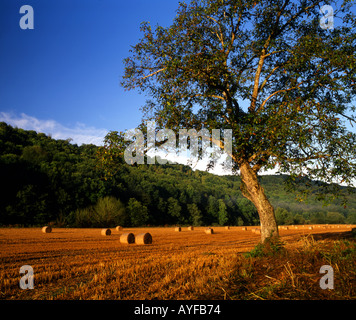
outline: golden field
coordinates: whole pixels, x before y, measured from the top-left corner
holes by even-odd
[[[127,299],[131,300],[162,299],[276,299],[280,298],[279,292],[292,288],[300,295],[307,294],[312,286],[317,286],[317,282],[320,277],[319,272],[306,258],[317,259],[308,256],[304,249],[308,249],[309,256],[313,254],[323,263],[335,264],[336,272],[342,272],[341,264],[324,253],[327,248],[335,248],[335,242],[341,249],[351,250],[343,238],[350,233],[352,226],[342,225],[338,226],[306,226],[297,228],[280,229],[280,235],[286,249],[298,254],[306,259],[302,264],[302,271],[292,268],[300,266],[291,256],[269,257],[264,259],[244,258],[242,254],[251,250],[259,243],[260,235],[250,231],[255,227],[247,227],[246,232],[240,227],[231,227],[229,231],[223,227],[214,227],[214,234],[205,234],[203,227],[197,227],[191,232],[185,226],[179,233],[172,228],[157,228],[125,229],[117,232],[113,227],[111,236],[101,236],[101,229],[75,229],[53,228],[52,233],[42,233],[40,228],[0,228],[0,299],[31,299],[50,300],[55,299],[78,300],[101,299],[108,300]],[[120,234],[130,232],[136,235],[143,232],[150,232],[154,242],[150,245],[120,244]],[[19,272],[22,265],[30,265],[34,271],[34,290],[23,290],[18,286],[22,276]],[[355,298],[353,289],[347,292],[334,293],[333,298]],[[343,281],[353,281],[355,275],[353,270],[349,270]],[[315,288],[317,293],[322,289]]]

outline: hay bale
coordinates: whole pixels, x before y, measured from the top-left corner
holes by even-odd
[[[247,227],[242,227],[241,230],[243,231],[247,231]]]
[[[230,230],[230,226],[225,226],[226,231],[227,230]]]
[[[187,229],[190,231],[193,231],[194,229],[194,227],[193,226],[189,226]]]
[[[207,228],[206,230],[205,228],[205,233],[208,234],[214,234],[214,232],[212,228]]]
[[[125,233],[120,236],[120,243],[128,244],[132,244],[135,243],[135,237],[133,233]]]
[[[181,227],[176,227],[175,230],[177,232],[181,232]]]
[[[135,238],[135,240],[136,244],[141,245],[153,244],[152,243],[152,237],[150,233],[141,233],[143,234],[138,234]]]
[[[102,229],[101,231],[101,235],[106,236],[110,236],[111,234],[111,230],[109,229]]]
[[[116,227],[116,231],[120,231],[124,229],[122,228],[124,227],[118,226]]]
[[[313,226],[309,226],[308,228],[309,230],[313,230],[314,229]]]
[[[42,232],[45,233],[51,233],[52,231],[52,230],[51,226],[45,226],[42,228]]]
[[[261,234],[261,230],[259,228],[255,228],[251,230],[253,233],[257,234]]]

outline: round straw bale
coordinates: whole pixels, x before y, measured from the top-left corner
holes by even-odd
[[[135,242],[135,237],[133,233],[125,233],[120,236],[120,242],[123,243],[127,244],[131,244]]]
[[[247,231],[247,227],[242,227],[241,230],[243,231]]]
[[[230,226],[225,226],[226,231],[227,230],[230,230]]]
[[[214,234],[214,232],[212,228],[207,228],[206,230],[205,228],[205,233],[208,234]]]
[[[176,227],[175,230],[177,232],[181,232],[181,227]]]
[[[136,236],[135,239],[136,244],[141,245],[152,244],[152,237],[150,233],[141,233]]]
[[[45,233],[51,233],[52,231],[52,230],[51,226],[45,226],[42,228],[42,232]]]
[[[109,229],[102,229],[101,231],[101,235],[106,236],[112,235],[111,234],[111,230]]]
[[[123,228],[124,227],[118,226],[116,227],[116,231],[121,231]]]
[[[261,230],[258,228],[254,228],[251,230],[253,233],[260,234],[261,234]]]
[[[187,229],[190,231],[193,231],[194,229],[194,227],[193,226],[189,226]]]

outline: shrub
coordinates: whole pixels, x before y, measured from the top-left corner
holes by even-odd
[[[278,237],[270,237],[266,239],[264,243],[260,243],[253,249],[249,252],[248,252],[243,255],[247,258],[252,257],[252,258],[257,257],[273,256],[284,253],[285,251],[284,242]]]
[[[81,209],[76,210],[74,213],[74,222],[75,226],[80,227],[107,227],[113,225],[124,225],[126,221],[126,213],[124,205],[120,200],[113,197],[105,197],[99,199],[96,205]]]

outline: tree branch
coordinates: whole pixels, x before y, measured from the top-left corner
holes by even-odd
[[[263,109],[264,106],[270,98],[274,97],[273,96],[282,92],[286,92],[299,88],[301,84],[305,82],[306,81],[301,81],[303,82],[300,82],[297,86],[286,89],[284,89],[276,91],[266,98],[261,105],[259,109]]]
[[[153,76],[160,72],[164,71],[166,68],[167,67],[160,69],[142,78],[141,79],[141,80],[145,80],[145,79]]]

